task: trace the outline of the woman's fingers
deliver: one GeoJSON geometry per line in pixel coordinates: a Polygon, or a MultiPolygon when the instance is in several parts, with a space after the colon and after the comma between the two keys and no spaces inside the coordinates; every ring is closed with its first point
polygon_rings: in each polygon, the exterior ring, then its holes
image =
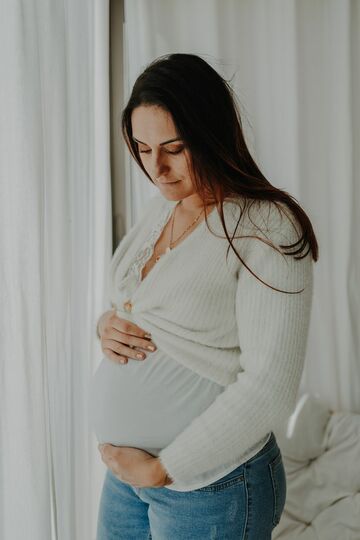
{"type": "Polygon", "coordinates": [[[112,326],[119,331],[126,334],[132,335],[139,338],[146,339],[151,338],[151,335],[130,321],[129,320],[118,317],[115,312],[111,318],[112,326]]]}
{"type": "Polygon", "coordinates": [[[152,352],[156,350],[156,345],[150,340],[151,335],[130,321],[117,316],[114,310],[108,318],[105,326],[102,331],[102,350],[111,360],[122,363],[127,363],[128,358],[136,360],[143,360],[147,357],[144,351],[138,349],[143,349],[147,352],[152,352]]]}
{"type": "Polygon", "coordinates": [[[145,332],[141,330],[138,331],[137,336],[128,331],[129,330],[135,331],[134,329],[124,325],[121,325],[121,329],[111,326],[107,326],[103,331],[102,335],[105,340],[114,340],[120,343],[132,348],[136,347],[147,350],[152,352],[156,350],[156,345],[149,339],[145,339],[143,336],[145,332]]]}
{"type": "Polygon", "coordinates": [[[128,346],[133,348],[135,347],[147,350],[152,351],[156,350],[156,345],[151,340],[145,339],[128,334],[118,330],[117,340],[123,343],[128,346]]]}
{"type": "Polygon", "coordinates": [[[125,364],[128,362],[128,358],[125,357],[121,355],[119,355],[115,353],[110,349],[106,347],[102,349],[105,355],[111,360],[117,363],[125,364]]]}
{"type": "Polygon", "coordinates": [[[146,358],[146,354],[145,353],[134,348],[128,347],[124,343],[116,341],[112,339],[108,339],[104,341],[104,349],[109,349],[115,353],[120,356],[131,358],[137,360],[142,360],[146,358]]]}

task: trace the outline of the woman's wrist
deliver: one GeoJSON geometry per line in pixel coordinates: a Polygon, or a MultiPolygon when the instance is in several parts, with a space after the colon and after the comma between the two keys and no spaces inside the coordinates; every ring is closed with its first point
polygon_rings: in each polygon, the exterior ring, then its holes
{"type": "Polygon", "coordinates": [[[167,471],[162,464],[159,458],[155,458],[156,465],[157,469],[157,477],[161,477],[161,482],[163,486],[172,484],[173,482],[167,471]]]}

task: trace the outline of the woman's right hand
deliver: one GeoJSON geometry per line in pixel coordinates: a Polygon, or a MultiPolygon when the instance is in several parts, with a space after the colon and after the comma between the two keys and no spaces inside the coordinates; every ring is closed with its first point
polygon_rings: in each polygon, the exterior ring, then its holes
{"type": "Polygon", "coordinates": [[[118,363],[126,364],[129,358],[136,360],[143,360],[147,357],[142,350],[143,349],[150,353],[149,346],[153,346],[156,351],[156,345],[152,342],[150,338],[146,338],[146,332],[129,320],[121,318],[116,315],[116,310],[112,310],[104,313],[100,318],[97,326],[103,353],[110,359],[118,363]],[[136,356],[141,354],[141,358],[136,356]]]}

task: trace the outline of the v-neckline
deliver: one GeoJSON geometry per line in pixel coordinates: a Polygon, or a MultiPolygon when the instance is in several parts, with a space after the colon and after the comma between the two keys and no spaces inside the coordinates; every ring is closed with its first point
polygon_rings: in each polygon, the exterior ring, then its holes
{"type": "MultiPolygon", "coordinates": [[[[163,216],[156,225],[156,229],[159,228],[158,233],[154,239],[152,244],[152,248],[148,256],[143,263],[139,273],[140,278],[136,287],[136,291],[147,281],[149,277],[157,267],[158,268],[164,261],[168,260],[172,253],[180,248],[180,246],[187,242],[203,225],[206,220],[204,216],[200,223],[177,245],[168,252],[163,254],[160,259],[150,270],[142,280],[141,278],[143,269],[154,253],[155,246],[161,235],[164,229],[168,223],[172,212],[178,202],[179,201],[170,201],[170,205],[165,207],[163,216]]],[[[207,215],[207,220],[216,210],[216,204],[207,215]]]]}

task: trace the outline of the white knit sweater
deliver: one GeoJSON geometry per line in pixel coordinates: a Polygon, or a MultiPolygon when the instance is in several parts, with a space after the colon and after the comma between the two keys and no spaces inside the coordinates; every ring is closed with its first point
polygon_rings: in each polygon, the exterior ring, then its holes
{"type": "MultiPolygon", "coordinates": [[[[227,387],[205,411],[194,419],[158,456],[177,487],[196,488],[204,472],[228,470],[239,463],[239,458],[268,433],[283,428],[295,405],[304,362],[312,302],[313,282],[313,263],[310,252],[302,261],[283,255],[256,238],[234,238],[233,244],[252,271],[267,284],[286,291],[303,291],[297,294],[287,294],[273,290],[252,275],[230,249],[226,263],[227,242],[216,207],[207,218],[214,236],[203,221],[182,241],[158,262],[139,285],[131,299],[131,318],[138,326],[152,334],[153,341],[167,354],[195,372],[227,387]]],[[[161,231],[156,229],[156,224],[176,203],[158,194],[149,201],[141,218],[128,232],[115,250],[110,267],[110,300],[124,319],[128,314],[124,306],[119,304],[120,293],[119,286],[123,286],[128,268],[138,251],[154,232],[158,237],[161,231]]],[[[267,202],[255,203],[250,210],[250,220],[246,211],[235,235],[257,235],[278,245],[294,243],[299,237],[289,219],[267,202]]],[[[231,239],[240,214],[237,200],[227,200],[224,204],[225,223],[231,239]]]]}

